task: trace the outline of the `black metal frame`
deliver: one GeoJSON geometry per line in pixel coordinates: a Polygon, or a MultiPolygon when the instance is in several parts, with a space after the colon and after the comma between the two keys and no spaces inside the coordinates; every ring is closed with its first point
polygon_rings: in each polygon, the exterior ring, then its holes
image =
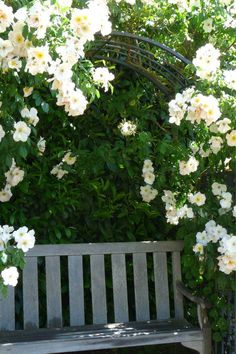
{"type": "Polygon", "coordinates": [[[109,36],[105,37],[98,35],[94,43],[91,48],[86,54],[88,58],[93,59],[109,61],[132,70],[145,77],[150,81],[163,93],[168,97],[172,96],[175,92],[175,88],[181,89],[190,85],[190,81],[184,76],[183,71],[185,66],[192,63],[191,61],[184,57],[184,56],[163,44],[148,38],[124,32],[112,32],[109,36]]]}

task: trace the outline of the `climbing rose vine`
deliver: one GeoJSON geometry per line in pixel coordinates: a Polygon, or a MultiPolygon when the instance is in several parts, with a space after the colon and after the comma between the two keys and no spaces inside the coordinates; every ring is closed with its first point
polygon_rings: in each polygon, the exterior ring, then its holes
{"type": "MultiPolygon", "coordinates": [[[[227,70],[221,67],[221,63],[219,58],[222,53],[211,44],[207,44],[198,50],[193,62],[197,69],[196,74],[202,79],[210,83],[211,89],[215,95],[205,95],[194,88],[188,89],[181,94],[177,94],[174,100],[169,103],[170,123],[178,125],[185,124],[188,129],[192,129],[196,138],[190,147],[189,155],[193,155],[189,158],[195,161],[190,165],[188,161],[179,161],[179,173],[182,175],[189,175],[198,170],[202,175],[210,165],[215,166],[215,173],[210,177],[211,183],[211,189],[207,191],[204,185],[202,187],[205,191],[205,195],[198,190],[195,190],[197,183],[192,187],[187,196],[189,202],[195,206],[195,213],[196,217],[203,217],[210,220],[206,223],[204,232],[198,232],[196,236],[196,244],[193,248],[194,252],[198,254],[201,260],[207,252],[207,247],[209,243],[213,243],[217,244],[217,251],[220,255],[217,257],[219,270],[229,275],[232,271],[236,271],[236,237],[233,233],[235,224],[235,202],[233,192],[235,186],[223,183],[227,173],[233,173],[235,166],[235,150],[236,144],[235,115],[236,111],[235,90],[235,81],[236,69],[227,70]],[[214,87],[220,88],[221,92],[217,92],[214,87]],[[217,223],[222,220],[223,226],[217,223]],[[229,224],[230,226],[230,231],[226,231],[229,224]],[[229,78],[229,71],[231,74],[229,78]]],[[[176,210],[177,215],[180,210],[176,210]]]]}
{"type": "MultiPolygon", "coordinates": [[[[10,201],[13,196],[14,191],[23,180],[26,174],[21,165],[25,165],[26,156],[43,156],[48,142],[43,137],[38,135],[37,128],[40,121],[45,119],[45,115],[50,114],[50,105],[53,100],[60,110],[64,110],[68,119],[74,119],[83,114],[89,104],[98,94],[97,88],[101,87],[107,92],[114,75],[105,67],[94,68],[91,62],[85,58],[85,52],[97,32],[106,35],[111,32],[110,11],[105,1],[95,0],[88,1],[84,8],[76,8],[72,6],[72,1],[36,1],[28,2],[28,6],[13,8],[0,0],[0,122],[0,141],[4,153],[1,162],[1,170],[2,174],[0,192],[0,202],[5,203],[10,201]]],[[[1,273],[0,284],[2,289],[8,285],[16,286],[19,274],[17,267],[23,268],[24,263],[24,254],[35,245],[34,231],[22,226],[18,230],[14,230],[13,226],[3,225],[0,229],[0,269],[1,273]]],[[[73,165],[77,158],[72,151],[67,151],[56,166],[51,166],[51,174],[60,179],[69,172],[67,168],[73,165]]]]}
{"type": "MultiPolygon", "coordinates": [[[[182,93],[177,93],[174,99],[169,102],[169,123],[177,127],[180,134],[185,133],[187,144],[184,149],[177,147],[173,157],[174,161],[175,178],[177,182],[175,190],[165,190],[161,198],[165,206],[167,223],[178,225],[183,218],[189,222],[199,220],[205,221],[205,229],[196,233],[196,242],[192,247],[201,262],[208,259],[208,252],[214,250],[217,264],[220,271],[229,274],[236,270],[236,237],[235,233],[236,217],[236,209],[234,177],[236,158],[236,123],[235,119],[236,109],[235,91],[236,67],[231,63],[225,62],[221,63],[220,58],[222,53],[210,43],[197,50],[193,63],[198,77],[197,85],[186,89],[182,93]]],[[[147,186],[141,188],[142,201],[149,202],[156,198],[157,192],[150,197],[152,186],[155,180],[154,170],[150,160],[144,160],[144,167],[149,165],[147,186]]]]}

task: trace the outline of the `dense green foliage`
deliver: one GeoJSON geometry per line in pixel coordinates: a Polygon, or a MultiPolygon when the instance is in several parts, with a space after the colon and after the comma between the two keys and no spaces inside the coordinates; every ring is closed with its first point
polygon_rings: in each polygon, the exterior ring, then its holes
{"type": "MultiPolygon", "coordinates": [[[[103,94],[101,98],[92,104],[84,116],[78,119],[66,122],[63,118],[64,113],[51,104],[49,113],[53,120],[41,121],[38,130],[40,135],[44,136],[48,142],[45,154],[32,162],[34,169],[30,164],[27,156],[27,178],[20,185],[11,203],[5,205],[2,215],[2,219],[5,223],[11,214],[11,222],[17,225],[26,224],[31,228],[35,228],[39,242],[91,241],[131,240],[147,238],[156,239],[157,225],[161,222],[160,211],[154,211],[153,207],[142,202],[139,195],[139,189],[142,182],[141,172],[143,161],[146,157],[154,158],[158,155],[163,156],[167,152],[169,136],[162,136],[163,132],[160,128],[163,119],[158,97],[152,85],[141,81],[132,84],[132,74],[126,72],[118,74],[115,84],[115,94],[103,94]],[[54,176],[50,175],[50,169],[67,150],[71,150],[78,158],[76,165],[69,169],[70,173],[65,179],[57,181],[54,176]],[[131,118],[137,121],[139,133],[133,137],[125,138],[120,132],[117,126],[123,118],[131,118]],[[152,100],[147,99],[151,91],[153,93],[152,100]],[[157,146],[156,142],[163,138],[162,144],[157,146]],[[150,218],[153,223],[147,223],[150,218]],[[20,198],[23,193],[24,197],[20,198]]],[[[166,176],[162,174],[160,182],[160,186],[165,184],[166,176]]],[[[160,158],[156,170],[160,168],[161,163],[160,158]]],[[[168,172],[168,165],[165,165],[166,175],[168,172]]]]}

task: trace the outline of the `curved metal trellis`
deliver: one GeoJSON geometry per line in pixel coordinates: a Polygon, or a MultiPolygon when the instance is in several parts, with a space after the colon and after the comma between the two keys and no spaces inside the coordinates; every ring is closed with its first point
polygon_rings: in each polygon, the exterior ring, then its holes
{"type": "Polygon", "coordinates": [[[167,46],[163,44],[148,38],[124,32],[113,32],[107,37],[98,36],[92,47],[86,54],[90,59],[98,59],[112,62],[128,68],[145,77],[150,81],[163,93],[167,96],[172,96],[176,88],[180,89],[190,85],[189,81],[183,74],[183,70],[186,65],[191,64],[191,61],[167,46]]]}

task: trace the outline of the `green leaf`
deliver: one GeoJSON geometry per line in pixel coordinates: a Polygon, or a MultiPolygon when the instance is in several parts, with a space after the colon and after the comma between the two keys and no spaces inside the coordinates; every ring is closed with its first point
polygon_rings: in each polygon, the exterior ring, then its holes
{"type": "Polygon", "coordinates": [[[54,231],[57,239],[60,240],[62,237],[61,231],[59,229],[55,229],[54,231]]]}
{"type": "Polygon", "coordinates": [[[19,154],[23,159],[27,159],[26,158],[28,154],[27,148],[23,145],[20,146],[18,152],[19,150],[19,154]]]}
{"type": "Polygon", "coordinates": [[[214,332],[213,335],[213,340],[216,342],[220,342],[222,340],[222,336],[220,332],[214,332]]]}
{"type": "Polygon", "coordinates": [[[49,104],[45,102],[42,102],[41,104],[42,110],[46,113],[50,112],[49,111],[49,104]]]}

